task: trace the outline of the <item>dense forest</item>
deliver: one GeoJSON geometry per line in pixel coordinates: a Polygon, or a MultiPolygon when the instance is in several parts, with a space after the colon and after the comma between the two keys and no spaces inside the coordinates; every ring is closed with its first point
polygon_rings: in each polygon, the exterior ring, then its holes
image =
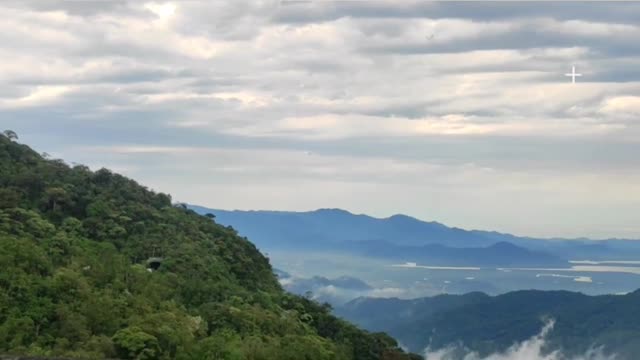
{"type": "Polygon", "coordinates": [[[161,359],[359,359],[421,359],[417,355],[405,354],[392,338],[382,333],[369,333],[331,315],[330,306],[284,292],[277,281],[269,262],[246,238],[240,237],[234,229],[216,224],[213,215],[201,216],[179,204],[173,204],[170,195],[154,192],[125,177],[103,169],[94,172],[82,165],[69,166],[61,160],[51,160],[20,143],[15,133],[6,130],[0,137],[0,353],[80,358],[161,359]]]}
{"type": "MultiPolygon", "coordinates": [[[[640,349],[640,290],[624,295],[611,295],[589,296],[576,292],[524,290],[493,296],[480,293],[471,293],[463,295],[445,295],[411,300],[360,298],[336,309],[336,313],[370,330],[385,331],[394,336],[410,349],[418,350],[430,346],[433,350],[454,346],[476,352],[482,357],[497,352],[503,352],[516,343],[520,343],[538,334],[546,322],[553,321],[554,325],[545,338],[545,351],[558,351],[571,358],[582,359],[581,355],[597,349],[608,355],[615,354],[615,360],[637,360],[640,349]]],[[[465,352],[461,352],[460,360],[464,358],[465,352]]]]}

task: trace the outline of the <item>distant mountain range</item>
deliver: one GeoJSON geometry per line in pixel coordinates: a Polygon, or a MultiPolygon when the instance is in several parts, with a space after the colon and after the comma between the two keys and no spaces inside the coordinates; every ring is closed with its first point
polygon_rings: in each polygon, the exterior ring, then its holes
{"type": "Polygon", "coordinates": [[[513,292],[493,297],[480,293],[471,293],[463,295],[444,295],[410,300],[370,298],[358,298],[334,310],[336,314],[371,331],[386,331],[413,351],[422,351],[429,346],[432,350],[453,346],[459,350],[460,358],[453,355],[453,359],[461,358],[470,351],[476,351],[481,359],[491,353],[504,351],[515,343],[523,342],[539,333],[545,322],[554,320],[555,324],[545,340],[545,351],[559,350],[566,356],[576,356],[601,347],[605,353],[614,350],[618,360],[635,359],[640,352],[640,291],[624,295],[589,296],[565,291],[536,291],[531,290],[513,292]]]}
{"type": "Polygon", "coordinates": [[[432,265],[467,266],[533,266],[562,267],[567,266],[567,259],[612,260],[635,259],[640,257],[640,242],[630,240],[548,239],[539,239],[487,231],[467,230],[448,226],[435,222],[426,222],[404,215],[396,215],[382,219],[364,215],[357,215],[341,209],[323,209],[307,212],[263,211],[231,211],[205,208],[198,206],[189,207],[201,214],[209,213],[214,214],[218,223],[231,226],[250,239],[260,248],[266,250],[294,250],[336,251],[388,259],[428,263],[432,265]]]}
{"type": "Polygon", "coordinates": [[[456,228],[451,228],[436,222],[426,222],[404,215],[397,215],[384,219],[380,219],[365,215],[357,215],[341,209],[323,209],[307,212],[261,211],[231,211],[205,208],[198,206],[189,207],[199,213],[213,213],[216,217],[216,221],[222,224],[230,224],[252,240],[258,238],[265,244],[277,245],[287,241],[293,244],[300,243],[346,241],[386,241],[396,245],[421,246],[430,243],[445,244],[458,247],[490,245],[498,241],[472,232],[456,228]]]}
{"type": "Polygon", "coordinates": [[[391,259],[399,262],[408,260],[421,264],[427,264],[431,266],[445,266],[462,267],[466,266],[485,267],[493,267],[497,266],[512,267],[542,266],[549,267],[566,267],[570,264],[565,260],[542,251],[536,251],[527,249],[508,242],[500,242],[482,247],[453,247],[440,244],[428,244],[420,246],[403,246],[381,241],[360,241],[358,242],[349,242],[337,245],[335,249],[342,249],[351,253],[378,258],[391,259]]]}

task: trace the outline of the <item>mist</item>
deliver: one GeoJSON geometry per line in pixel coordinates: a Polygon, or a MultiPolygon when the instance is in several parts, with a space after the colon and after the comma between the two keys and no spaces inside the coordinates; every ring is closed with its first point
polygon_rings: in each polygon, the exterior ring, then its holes
{"type": "Polygon", "coordinates": [[[558,350],[549,353],[545,351],[546,339],[547,336],[554,326],[554,321],[551,320],[546,323],[538,334],[520,343],[516,343],[505,351],[496,353],[483,357],[477,353],[465,349],[461,349],[460,346],[450,346],[443,349],[433,350],[429,348],[425,349],[425,360],[613,360],[617,359],[616,355],[605,355],[601,348],[596,348],[589,350],[582,355],[576,356],[567,356],[558,350]]]}

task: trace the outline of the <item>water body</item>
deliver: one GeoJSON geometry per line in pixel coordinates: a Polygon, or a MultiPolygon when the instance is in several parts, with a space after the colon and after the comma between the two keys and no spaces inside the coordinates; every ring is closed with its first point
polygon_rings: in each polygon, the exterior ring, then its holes
{"type": "Polygon", "coordinates": [[[397,264],[391,265],[392,267],[405,268],[417,268],[433,270],[455,270],[474,271],[478,271],[482,269],[479,267],[466,267],[444,266],[433,266],[417,265],[416,263],[408,262],[403,264],[397,264]]]}
{"type": "Polygon", "coordinates": [[[640,266],[640,261],[620,260],[599,261],[587,260],[570,260],[572,261],[568,261],[572,264],[581,265],[629,265],[640,266]]]}
{"type": "Polygon", "coordinates": [[[640,261],[610,261],[572,260],[569,268],[553,268],[515,267],[495,268],[477,267],[437,266],[423,265],[411,262],[386,266],[394,271],[394,282],[400,286],[408,280],[420,280],[425,288],[430,286],[431,291],[454,293],[459,293],[471,291],[481,291],[491,294],[495,294],[524,289],[555,290],[565,290],[582,292],[590,295],[624,293],[635,290],[638,286],[638,275],[640,275],[640,261]],[[428,274],[428,280],[423,277],[428,274]]]}
{"type": "Polygon", "coordinates": [[[599,265],[576,265],[569,268],[498,268],[497,270],[525,271],[542,271],[565,272],[591,272],[626,273],[640,275],[640,267],[636,266],[621,266],[599,265]]]}
{"type": "MultiPolygon", "coordinates": [[[[626,273],[640,275],[640,261],[601,261],[579,260],[570,261],[573,266],[566,268],[530,268],[508,267],[495,268],[495,270],[503,272],[520,271],[541,271],[564,272],[597,272],[626,273]],[[622,266],[624,265],[639,265],[637,266],[622,266]]],[[[410,268],[434,270],[449,270],[472,271],[489,270],[490,268],[472,267],[440,266],[419,265],[414,262],[407,262],[403,264],[397,264],[391,265],[391,267],[402,268],[410,268]]]]}

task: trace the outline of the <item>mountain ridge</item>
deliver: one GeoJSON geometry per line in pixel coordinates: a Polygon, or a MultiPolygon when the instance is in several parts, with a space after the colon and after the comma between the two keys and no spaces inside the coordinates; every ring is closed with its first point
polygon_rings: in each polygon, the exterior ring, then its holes
{"type": "Polygon", "coordinates": [[[587,236],[571,237],[552,236],[540,237],[514,234],[509,232],[485,229],[467,228],[456,226],[449,226],[442,222],[435,220],[427,220],[403,213],[397,213],[384,217],[375,216],[364,213],[358,213],[340,208],[319,208],[311,210],[303,210],[299,211],[285,210],[253,209],[244,210],[240,209],[232,209],[210,208],[206,206],[185,203],[188,207],[200,212],[210,211],[224,213],[234,213],[238,214],[245,213],[252,213],[257,214],[261,213],[286,214],[300,215],[326,212],[328,213],[332,212],[359,217],[364,217],[375,220],[391,220],[395,218],[406,218],[421,223],[439,226],[449,229],[465,231],[465,232],[481,234],[487,236],[503,236],[529,240],[558,241],[583,241],[596,242],[619,241],[636,241],[640,242],[640,238],[621,238],[617,237],[595,238],[587,236]]]}
{"type": "Polygon", "coordinates": [[[490,246],[496,243],[507,242],[529,250],[545,252],[563,259],[616,260],[626,260],[635,258],[640,252],[640,241],[629,239],[607,239],[597,240],[577,238],[573,239],[557,238],[538,238],[514,235],[495,231],[471,230],[448,226],[438,222],[428,222],[406,215],[398,214],[385,218],[378,218],[362,214],[354,214],[346,210],[338,209],[323,209],[301,212],[250,210],[230,210],[210,209],[195,205],[188,206],[201,214],[213,212],[220,222],[232,226],[261,246],[269,246],[281,244],[300,246],[300,239],[313,243],[332,242],[383,241],[400,246],[417,246],[436,243],[454,247],[467,247],[490,246]]]}
{"type": "Polygon", "coordinates": [[[389,332],[410,349],[423,351],[428,345],[433,350],[449,348],[459,350],[458,356],[452,356],[451,360],[463,359],[466,354],[476,352],[480,358],[496,353],[503,353],[514,344],[533,338],[548,321],[553,320],[554,326],[545,339],[546,352],[558,351],[569,358],[577,357],[601,346],[606,355],[616,354],[618,360],[634,360],[640,348],[636,340],[640,334],[640,289],[625,295],[606,295],[590,296],[580,293],[564,291],[519,290],[491,297],[483,293],[470,293],[462,295],[443,295],[407,300],[397,299],[357,298],[335,309],[335,313],[368,329],[389,332]]]}
{"type": "Polygon", "coordinates": [[[250,238],[264,251],[283,250],[321,251],[345,253],[403,262],[419,262],[444,266],[505,266],[516,265],[566,267],[569,263],[564,259],[546,253],[542,250],[530,250],[518,245],[508,246],[506,241],[489,239],[458,229],[449,228],[439,223],[426,223],[405,215],[397,215],[387,218],[379,219],[364,215],[354,215],[344,210],[324,209],[302,213],[274,211],[226,211],[189,206],[200,214],[213,213],[218,222],[231,226],[250,238]]]}
{"type": "Polygon", "coordinates": [[[254,245],[235,231],[172,201],[169,195],[152,191],[130,179],[105,169],[94,171],[83,165],[68,166],[64,161],[46,159],[27,146],[17,142],[15,137],[0,135],[0,287],[0,353],[36,356],[93,359],[113,358],[142,360],[179,359],[298,359],[300,355],[316,360],[413,360],[421,357],[401,351],[395,340],[383,333],[369,333],[330,314],[330,307],[283,291],[268,260],[254,245]]]}

